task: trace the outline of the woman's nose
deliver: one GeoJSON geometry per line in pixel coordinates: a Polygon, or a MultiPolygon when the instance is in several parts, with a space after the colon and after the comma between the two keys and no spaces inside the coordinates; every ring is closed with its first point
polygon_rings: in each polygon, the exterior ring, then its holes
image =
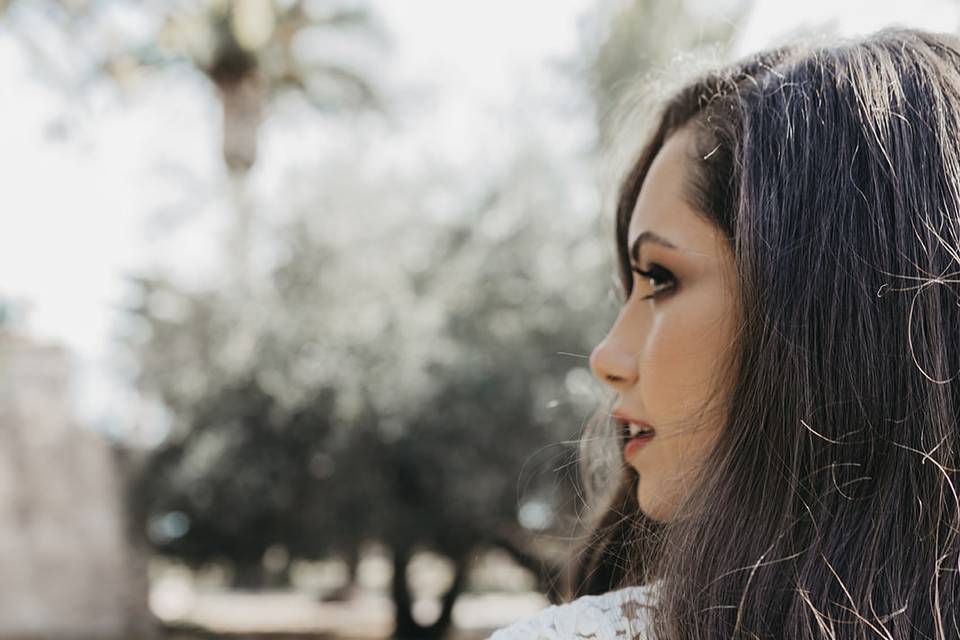
{"type": "Polygon", "coordinates": [[[614,388],[618,390],[630,386],[636,381],[637,373],[637,364],[635,355],[614,340],[608,335],[602,342],[595,347],[590,357],[591,370],[597,378],[614,388]]]}

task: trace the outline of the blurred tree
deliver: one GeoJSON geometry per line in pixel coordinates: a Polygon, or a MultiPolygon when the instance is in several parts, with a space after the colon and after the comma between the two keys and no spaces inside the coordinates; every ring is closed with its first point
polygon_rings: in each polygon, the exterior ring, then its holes
{"type": "Polygon", "coordinates": [[[674,0],[631,0],[624,2],[618,1],[600,3],[596,16],[599,26],[597,37],[586,48],[586,79],[596,107],[601,145],[608,148],[616,138],[618,109],[625,98],[633,96],[638,82],[647,74],[679,55],[710,49],[721,52],[727,50],[739,24],[752,4],[752,0],[733,0],[718,8],[704,2],[678,2],[674,0]]]}
{"type": "MultiPolygon", "coordinates": [[[[225,162],[232,172],[243,174],[255,163],[257,150],[257,135],[265,103],[286,90],[295,90],[320,111],[380,107],[380,100],[365,76],[344,60],[331,59],[321,46],[339,31],[349,30],[355,36],[376,37],[369,12],[355,4],[345,5],[272,0],[207,0],[196,3],[172,3],[167,13],[162,31],[156,41],[133,52],[140,64],[170,64],[184,61],[199,70],[217,88],[223,107],[223,153],[225,162]]],[[[127,60],[114,57],[106,61],[107,68],[116,74],[127,60]]]]}
{"type": "MultiPolygon", "coordinates": [[[[518,532],[524,503],[546,495],[549,519],[527,525],[548,529],[573,492],[554,473],[570,463],[574,453],[570,445],[581,417],[570,403],[546,411],[550,400],[570,395],[563,385],[571,371],[582,371],[583,364],[558,355],[560,351],[588,352],[590,329],[597,321],[596,307],[575,309],[567,292],[551,291],[538,264],[547,248],[539,245],[547,234],[540,220],[520,224],[507,237],[486,241],[478,232],[463,246],[437,261],[445,266],[436,274],[435,295],[445,300],[448,310],[446,329],[455,346],[456,360],[435,367],[438,386],[431,401],[412,417],[404,433],[389,446],[381,471],[385,476],[377,537],[394,549],[395,570],[394,599],[400,606],[397,637],[424,635],[401,604],[412,601],[402,577],[413,549],[423,545],[453,560],[456,577],[437,625],[448,625],[457,589],[462,585],[471,551],[484,546],[504,546],[514,541],[505,532],[518,532]]],[[[525,558],[546,589],[552,587],[560,559],[541,555],[525,558]]],[[[554,249],[576,255],[576,240],[558,241],[554,249]]],[[[597,274],[581,273],[573,264],[567,273],[588,278],[597,274]]],[[[475,218],[465,223],[465,227],[479,224],[475,218]]]]}
{"type": "Polygon", "coordinates": [[[146,7],[131,0],[0,0],[0,17],[52,78],[70,88],[107,76],[124,86],[141,70],[171,66],[194,68],[216,88],[222,107],[222,153],[230,172],[243,176],[256,161],[258,132],[267,102],[292,90],[321,112],[382,108],[382,102],[369,78],[373,66],[361,60],[385,40],[368,10],[356,4],[335,1],[320,3],[297,0],[200,0],[196,2],[161,0],[146,7]],[[66,39],[75,57],[69,64],[57,59],[57,34],[66,39]],[[56,28],[55,33],[27,33],[40,20],[56,28]],[[116,20],[126,10],[137,10],[137,19],[116,20]],[[343,54],[344,42],[353,44],[353,59],[343,54]],[[76,76],[69,78],[63,75],[69,70],[76,76]]]}
{"type": "Polygon", "coordinates": [[[121,88],[144,71],[176,67],[196,71],[214,87],[222,109],[221,150],[229,174],[235,221],[227,240],[228,269],[234,274],[234,289],[245,296],[249,285],[248,264],[254,215],[244,178],[257,159],[257,141],[266,108],[271,101],[293,92],[320,112],[353,112],[385,108],[372,79],[376,54],[385,40],[369,10],[342,0],[318,3],[305,0],[161,0],[148,6],[129,0],[5,0],[0,6],[0,16],[50,80],[71,93],[109,77],[121,88]],[[137,11],[137,19],[118,20],[124,9],[137,11]],[[38,20],[60,37],[40,30],[41,38],[34,33],[38,20]]]}
{"type": "Polygon", "coordinates": [[[154,452],[142,473],[131,502],[139,509],[149,506],[151,513],[145,515],[149,533],[158,550],[198,567],[213,561],[227,560],[234,569],[234,586],[244,588],[262,587],[266,583],[264,556],[271,547],[281,547],[300,558],[317,559],[334,553],[330,538],[314,538],[304,529],[302,507],[320,505],[327,517],[337,512],[337,504],[330,504],[343,492],[331,491],[318,460],[328,455],[331,394],[320,392],[312,403],[293,411],[286,410],[253,379],[242,379],[206,396],[194,411],[192,428],[167,442],[154,452]]]}
{"type": "Polygon", "coordinates": [[[231,175],[236,222],[228,253],[234,261],[232,266],[240,293],[245,296],[248,283],[247,268],[253,212],[242,180],[256,161],[258,135],[266,102],[292,90],[321,112],[381,108],[381,101],[365,73],[346,60],[330,56],[339,34],[347,30],[355,41],[361,36],[370,43],[380,38],[368,11],[354,3],[313,3],[302,0],[206,0],[194,3],[170,3],[159,38],[136,49],[106,58],[104,68],[116,76],[125,75],[131,56],[141,65],[165,65],[184,62],[196,69],[215,86],[222,106],[222,155],[231,175]]]}
{"type": "Polygon", "coordinates": [[[595,399],[585,387],[587,353],[603,329],[607,264],[593,237],[593,215],[572,209],[579,183],[569,178],[584,167],[553,167],[541,149],[521,156],[459,215],[424,215],[430,185],[364,180],[352,162],[326,174],[335,185],[279,235],[283,249],[271,286],[259,290],[251,304],[269,310],[252,346],[235,341],[245,307],[216,292],[190,295],[149,279],[139,280],[140,302],[133,311],[147,329],[137,347],[142,387],[159,395],[175,416],[175,430],[145,468],[133,501],[143,506],[158,548],[199,565],[223,556],[255,577],[266,549],[280,544],[293,558],[317,559],[333,553],[350,554],[365,540],[381,541],[394,552],[397,636],[438,636],[449,626],[454,601],[465,585],[472,553],[485,546],[505,546],[542,578],[548,589],[561,558],[537,551],[537,533],[568,534],[572,514],[572,474],[555,473],[574,464],[576,430],[595,399]],[[452,560],[456,574],[435,624],[422,628],[411,616],[413,596],[405,578],[408,562],[417,549],[430,549],[452,560]],[[163,534],[172,513],[182,522],[174,538],[163,534]]]}

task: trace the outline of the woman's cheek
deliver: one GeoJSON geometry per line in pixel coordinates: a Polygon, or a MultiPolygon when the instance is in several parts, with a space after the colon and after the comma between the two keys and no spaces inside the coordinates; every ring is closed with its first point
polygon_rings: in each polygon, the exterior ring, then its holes
{"type": "Polygon", "coordinates": [[[718,364],[718,341],[723,339],[708,309],[682,309],[679,304],[658,313],[652,319],[640,360],[640,372],[643,406],[648,413],[647,419],[656,427],[659,421],[661,426],[687,424],[687,420],[697,414],[709,400],[710,392],[718,364]]]}
{"type": "Polygon", "coordinates": [[[666,311],[658,311],[651,319],[640,361],[641,386],[643,390],[643,406],[650,415],[646,417],[655,427],[675,418],[677,403],[683,394],[683,371],[684,367],[677,357],[682,347],[683,337],[683,328],[673,314],[666,311]]]}

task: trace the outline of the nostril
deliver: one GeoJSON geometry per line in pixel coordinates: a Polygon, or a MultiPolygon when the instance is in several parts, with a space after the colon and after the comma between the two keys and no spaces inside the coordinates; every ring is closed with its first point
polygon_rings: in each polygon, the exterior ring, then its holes
{"type": "Polygon", "coordinates": [[[590,368],[596,379],[610,386],[618,387],[630,381],[633,377],[633,369],[635,365],[629,351],[620,345],[605,338],[592,352],[590,358],[590,368]]]}

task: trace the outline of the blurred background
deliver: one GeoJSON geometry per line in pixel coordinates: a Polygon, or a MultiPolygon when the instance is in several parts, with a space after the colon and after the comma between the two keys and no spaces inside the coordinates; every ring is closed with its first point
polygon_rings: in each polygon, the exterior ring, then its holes
{"type": "Polygon", "coordinates": [[[589,374],[587,356],[615,317],[611,197],[618,177],[615,150],[633,151],[641,140],[611,115],[642,77],[652,77],[651,92],[669,84],[670,66],[684,60],[722,61],[803,34],[859,34],[892,24],[960,30],[960,5],[952,1],[591,0],[0,0],[0,638],[480,638],[555,601],[559,571],[590,514],[578,473],[578,440],[604,394],[589,374]]]}

